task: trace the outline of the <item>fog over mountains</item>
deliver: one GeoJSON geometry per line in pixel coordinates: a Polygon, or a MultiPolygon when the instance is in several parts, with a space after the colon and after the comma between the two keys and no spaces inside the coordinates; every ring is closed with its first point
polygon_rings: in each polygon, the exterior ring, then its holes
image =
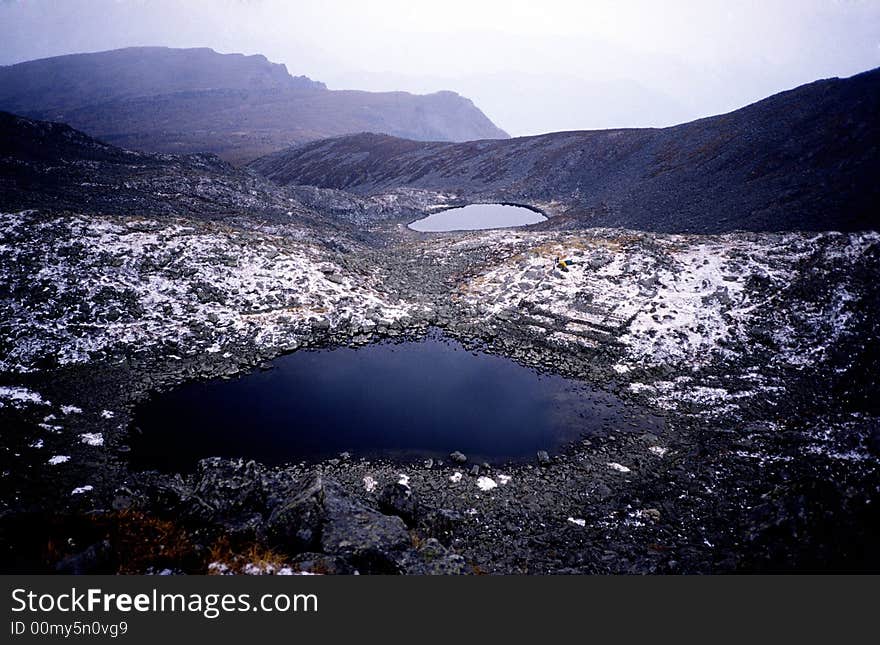
{"type": "Polygon", "coordinates": [[[324,84],[304,76],[291,76],[284,65],[272,63],[261,55],[220,54],[208,48],[184,49],[137,47],[90,54],[77,54],[26,62],[0,68],[0,109],[38,119],[64,122],[106,142],[141,151],[182,153],[213,152],[236,164],[288,146],[329,136],[366,131],[380,132],[411,139],[456,141],[507,137],[470,100],[448,91],[419,96],[403,92],[330,91],[324,84]]]}

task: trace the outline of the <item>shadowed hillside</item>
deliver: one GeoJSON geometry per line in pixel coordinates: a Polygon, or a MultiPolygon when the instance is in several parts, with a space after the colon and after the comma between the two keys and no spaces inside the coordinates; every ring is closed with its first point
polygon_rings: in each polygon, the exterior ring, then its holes
{"type": "Polygon", "coordinates": [[[453,192],[462,200],[520,201],[545,208],[552,217],[542,228],[614,226],[669,232],[718,232],[732,230],[771,230],[876,229],[880,168],[880,69],[845,79],[822,80],[782,93],[736,111],[668,128],[565,132],[499,141],[477,141],[458,144],[408,141],[380,135],[362,134],[306,144],[254,161],[253,168],[280,184],[305,184],[371,194],[402,186],[453,192]]]}
{"type": "Polygon", "coordinates": [[[8,211],[33,208],[49,211],[74,211],[83,213],[173,215],[192,215],[216,218],[235,216],[245,213],[287,221],[291,213],[304,211],[298,203],[294,203],[275,186],[251,172],[235,168],[211,154],[178,156],[133,152],[102,143],[64,124],[36,121],[0,111],[0,209],[8,211]]]}

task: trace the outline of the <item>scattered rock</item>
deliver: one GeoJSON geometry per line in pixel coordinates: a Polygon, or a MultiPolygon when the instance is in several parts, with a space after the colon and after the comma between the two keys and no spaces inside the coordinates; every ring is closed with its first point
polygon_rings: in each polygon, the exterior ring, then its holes
{"type": "Polygon", "coordinates": [[[462,453],[458,451],[453,451],[455,452],[450,453],[449,457],[452,462],[459,465],[463,464],[467,462],[467,457],[462,453]]]}
{"type": "Polygon", "coordinates": [[[410,526],[414,525],[418,510],[418,502],[410,486],[399,483],[388,483],[382,490],[378,498],[379,507],[382,512],[387,514],[396,515],[402,519],[410,526]]]}
{"type": "Polygon", "coordinates": [[[457,528],[462,522],[464,518],[460,513],[454,510],[444,509],[436,509],[428,512],[419,519],[418,528],[428,535],[437,539],[442,543],[446,545],[450,543],[457,528]]]}
{"type": "Polygon", "coordinates": [[[660,522],[661,514],[659,510],[654,508],[643,509],[642,514],[652,522],[655,523],[660,522]]]}

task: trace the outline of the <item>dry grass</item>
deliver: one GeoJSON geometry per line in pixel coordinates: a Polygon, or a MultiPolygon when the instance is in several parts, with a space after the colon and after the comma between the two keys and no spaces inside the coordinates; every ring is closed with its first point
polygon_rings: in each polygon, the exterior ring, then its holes
{"type": "MultiPolygon", "coordinates": [[[[209,549],[208,562],[224,565],[228,571],[236,574],[241,573],[246,565],[252,565],[264,571],[276,571],[288,565],[284,555],[272,549],[256,543],[235,546],[227,536],[220,536],[209,549]]],[[[209,575],[217,572],[208,571],[209,575]]]]}
{"type": "Polygon", "coordinates": [[[202,560],[185,530],[173,522],[137,511],[126,511],[106,517],[110,524],[108,535],[119,563],[118,573],[142,573],[150,568],[157,570],[165,568],[178,569],[185,571],[200,568],[202,560]]]}

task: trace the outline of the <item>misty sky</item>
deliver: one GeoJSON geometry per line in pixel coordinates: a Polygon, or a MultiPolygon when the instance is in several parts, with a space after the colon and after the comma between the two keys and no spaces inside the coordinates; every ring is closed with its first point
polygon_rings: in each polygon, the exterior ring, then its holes
{"type": "Polygon", "coordinates": [[[427,92],[448,88],[471,98],[494,122],[514,135],[560,130],[667,125],[734,109],[775,92],[823,77],[851,75],[880,65],[880,0],[698,1],[634,2],[590,1],[368,0],[0,0],[0,64],[70,53],[137,45],[208,46],[222,52],[263,53],[271,60],[285,63],[292,74],[304,74],[338,88],[427,92]]]}

